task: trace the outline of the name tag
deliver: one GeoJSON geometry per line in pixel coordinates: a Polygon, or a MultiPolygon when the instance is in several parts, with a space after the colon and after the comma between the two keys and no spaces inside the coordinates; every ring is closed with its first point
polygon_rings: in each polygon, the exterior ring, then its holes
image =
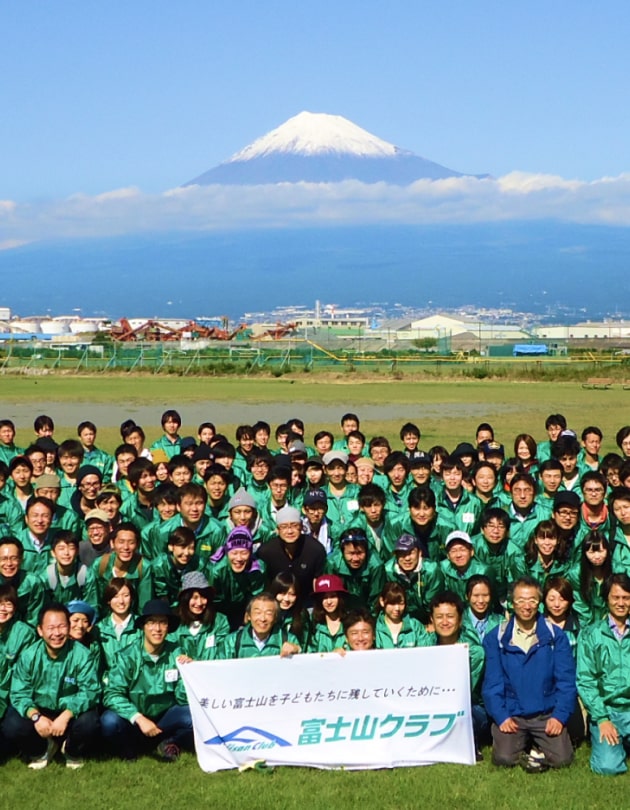
{"type": "Polygon", "coordinates": [[[359,507],[359,505],[358,500],[354,499],[352,499],[347,501],[347,507],[349,511],[358,511],[359,507]]]}
{"type": "Polygon", "coordinates": [[[164,679],[166,683],[170,683],[174,682],[178,680],[179,674],[177,669],[170,669],[165,671],[164,675],[164,679]]]}
{"type": "Polygon", "coordinates": [[[469,523],[474,523],[475,519],[475,517],[474,513],[470,512],[465,512],[467,513],[463,513],[462,519],[464,523],[471,524],[469,523]]]}
{"type": "Polygon", "coordinates": [[[215,635],[213,634],[206,637],[205,646],[207,648],[213,648],[216,646],[216,642],[215,635]]]}

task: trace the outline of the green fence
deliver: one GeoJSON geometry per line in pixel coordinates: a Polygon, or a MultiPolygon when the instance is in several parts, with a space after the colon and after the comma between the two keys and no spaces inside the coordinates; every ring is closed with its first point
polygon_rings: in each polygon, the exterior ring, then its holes
{"type": "Polygon", "coordinates": [[[520,358],[467,356],[463,354],[442,356],[431,352],[403,353],[389,349],[373,352],[362,349],[360,343],[345,347],[326,348],[309,341],[293,340],[281,344],[227,343],[216,346],[183,350],[178,344],[114,344],[78,346],[44,346],[40,344],[4,343],[0,349],[0,374],[17,373],[21,374],[124,372],[195,374],[255,373],[265,371],[280,374],[290,371],[349,370],[364,368],[387,371],[412,371],[437,373],[460,369],[469,376],[490,376],[501,368],[533,373],[542,369],[554,370],[559,374],[578,372],[596,374],[613,373],[615,377],[623,376],[626,370],[630,379],[630,359],[623,356],[589,354],[558,357],[520,358]]]}

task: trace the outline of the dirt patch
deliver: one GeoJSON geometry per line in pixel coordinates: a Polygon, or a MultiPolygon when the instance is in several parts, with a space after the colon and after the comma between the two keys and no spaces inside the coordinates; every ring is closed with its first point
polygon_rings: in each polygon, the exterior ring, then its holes
{"type": "MultiPolygon", "coordinates": [[[[249,404],[234,402],[203,401],[195,403],[184,403],[179,409],[185,425],[197,425],[205,421],[211,421],[219,427],[223,425],[251,424],[261,418],[274,426],[298,416],[306,423],[325,423],[335,429],[345,411],[356,412],[365,422],[395,420],[400,422],[447,418],[475,417],[479,419],[489,418],[492,414],[522,411],[522,406],[496,403],[490,404],[465,402],[424,405],[396,404],[363,405],[359,402],[349,402],[345,405],[323,405],[297,401],[259,404],[249,404]]],[[[2,418],[12,419],[18,429],[31,429],[36,415],[49,414],[59,427],[73,427],[83,420],[91,420],[99,427],[117,427],[126,419],[133,419],[147,430],[159,426],[161,415],[164,409],[162,405],[137,405],[91,402],[70,403],[45,401],[40,403],[5,403],[2,408],[2,418]]]]}

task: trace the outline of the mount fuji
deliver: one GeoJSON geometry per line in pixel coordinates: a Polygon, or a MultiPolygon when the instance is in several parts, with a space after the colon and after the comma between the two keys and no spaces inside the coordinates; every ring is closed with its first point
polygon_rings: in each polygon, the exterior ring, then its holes
{"type": "MultiPolygon", "coordinates": [[[[341,116],[317,113],[301,112],[218,165],[183,185],[208,185],[212,184],[249,185],[308,182],[313,183],[334,183],[352,179],[365,183],[383,182],[395,185],[407,185],[419,179],[434,180],[465,176],[466,173],[453,170],[384,141],[341,116]]],[[[489,175],[471,175],[479,179],[489,175]]]]}

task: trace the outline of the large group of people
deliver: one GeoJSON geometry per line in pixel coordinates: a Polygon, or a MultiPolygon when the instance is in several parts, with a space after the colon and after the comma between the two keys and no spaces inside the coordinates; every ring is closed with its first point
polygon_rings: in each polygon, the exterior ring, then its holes
{"type": "Polygon", "coordinates": [[[120,427],[121,443],[111,455],[96,446],[97,427],[88,420],[78,425],[76,436],[58,442],[51,417],[37,416],[30,445],[18,447],[13,422],[0,419],[0,754],[23,757],[32,769],[44,768],[60,753],[68,768],[80,768],[85,757],[103,751],[131,760],[149,749],[168,762],[193,745],[191,714],[178,667],[188,662],[453,644],[467,644],[470,667],[473,729],[479,759],[483,745],[491,742],[493,763],[538,772],[571,764],[575,747],[590,736],[592,770],[615,775],[626,771],[626,744],[630,742],[630,425],[615,435],[619,452],[601,456],[602,431],[592,424],[576,433],[559,413],[546,418],[544,442],[519,433],[507,452],[489,423],[480,424],[467,442],[423,449],[418,425],[404,423],[395,443],[383,436],[365,437],[357,414],[344,413],[337,436],[326,430],[309,437],[300,418],[273,428],[264,421],[238,427],[233,438],[221,435],[210,421],[199,425],[198,436],[180,436],[180,413],[168,409],[161,418],[162,436],[148,447],[142,427],[128,419],[120,427]]]}

